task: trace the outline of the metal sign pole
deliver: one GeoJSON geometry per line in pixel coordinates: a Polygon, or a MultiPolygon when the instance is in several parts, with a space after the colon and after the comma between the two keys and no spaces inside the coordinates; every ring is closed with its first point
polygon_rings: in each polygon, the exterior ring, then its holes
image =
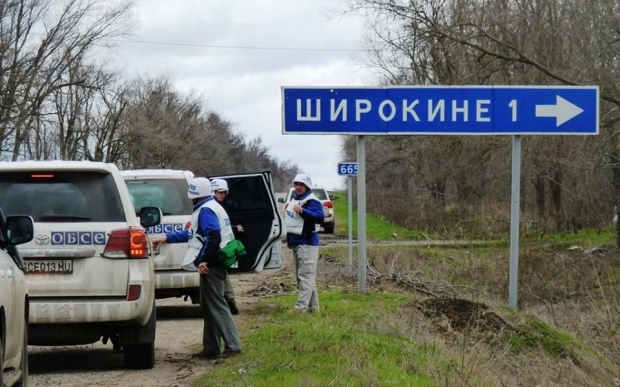
{"type": "Polygon", "coordinates": [[[358,171],[357,188],[358,196],[357,200],[358,218],[358,289],[359,293],[366,294],[366,266],[367,262],[366,257],[366,186],[365,147],[365,137],[360,135],[361,136],[357,136],[357,153],[358,171]]]}
{"type": "Polygon", "coordinates": [[[513,139],[512,177],[511,210],[510,250],[509,286],[509,307],[516,310],[517,308],[517,293],[519,250],[519,227],[520,205],[520,175],[521,143],[521,139],[519,135],[514,135],[513,139]]]}
{"type": "Polygon", "coordinates": [[[343,162],[338,164],[338,174],[342,176],[347,176],[348,196],[348,266],[351,270],[353,262],[352,261],[353,249],[352,245],[353,241],[353,198],[352,177],[357,175],[358,171],[358,167],[357,162],[343,162]]]}
{"type": "Polygon", "coordinates": [[[353,219],[352,215],[353,211],[352,209],[353,205],[352,190],[352,177],[348,176],[347,180],[348,190],[348,265],[350,269],[352,266],[352,261],[353,249],[352,245],[353,225],[353,219]]]}

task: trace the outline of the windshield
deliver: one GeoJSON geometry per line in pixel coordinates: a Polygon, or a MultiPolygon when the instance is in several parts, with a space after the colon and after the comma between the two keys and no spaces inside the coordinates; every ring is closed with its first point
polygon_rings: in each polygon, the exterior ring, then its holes
{"type": "Polygon", "coordinates": [[[51,172],[36,173],[30,172],[21,172],[17,173],[9,172],[0,174],[0,206],[4,211],[6,215],[31,215],[35,222],[120,222],[125,221],[121,200],[113,178],[110,174],[103,173],[74,171],[61,173],[51,172]]]}
{"type": "Polygon", "coordinates": [[[150,206],[159,207],[164,215],[191,215],[193,210],[192,202],[187,197],[187,181],[184,179],[131,179],[133,180],[125,180],[137,214],[141,208],[150,206]]]}

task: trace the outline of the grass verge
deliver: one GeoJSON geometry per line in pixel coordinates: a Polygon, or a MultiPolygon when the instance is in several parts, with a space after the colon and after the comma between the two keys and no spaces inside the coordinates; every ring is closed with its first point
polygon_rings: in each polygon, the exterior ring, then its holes
{"type": "Polygon", "coordinates": [[[230,358],[217,365],[214,370],[197,381],[197,386],[263,386],[267,387],[284,386],[406,386],[419,387],[435,385],[432,377],[424,371],[430,361],[435,366],[446,361],[441,352],[434,346],[416,344],[410,328],[402,323],[400,316],[403,305],[410,301],[410,297],[390,293],[370,292],[366,295],[350,294],[339,291],[321,292],[321,312],[291,315],[286,312],[295,302],[296,296],[284,296],[270,299],[251,313],[240,328],[244,350],[241,356],[230,358]]]}

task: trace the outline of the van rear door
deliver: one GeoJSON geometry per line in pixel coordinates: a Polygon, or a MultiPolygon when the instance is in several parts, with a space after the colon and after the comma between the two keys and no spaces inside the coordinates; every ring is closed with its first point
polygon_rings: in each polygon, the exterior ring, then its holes
{"type": "Polygon", "coordinates": [[[283,233],[281,218],[277,210],[275,195],[270,171],[220,176],[211,176],[210,178],[221,178],[227,180],[229,191],[226,199],[228,214],[233,225],[239,224],[243,226],[244,232],[235,235],[244,245],[248,254],[240,259],[237,266],[230,269],[231,272],[261,271],[267,269],[282,267],[281,238],[283,233]]]}

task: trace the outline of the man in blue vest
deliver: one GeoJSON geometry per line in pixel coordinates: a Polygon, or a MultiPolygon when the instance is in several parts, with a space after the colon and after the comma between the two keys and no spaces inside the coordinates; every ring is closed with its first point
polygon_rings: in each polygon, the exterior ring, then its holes
{"type": "Polygon", "coordinates": [[[298,299],[294,308],[289,311],[290,313],[319,312],[319,304],[316,286],[316,277],[318,261],[319,238],[317,230],[324,219],[323,208],[320,201],[312,192],[312,180],[308,174],[297,174],[293,180],[294,191],[285,212],[285,222],[287,233],[287,246],[292,249],[294,257],[296,275],[299,291],[298,299]]]}
{"type": "Polygon", "coordinates": [[[191,227],[182,231],[172,232],[152,240],[155,247],[159,247],[162,243],[175,243],[188,242],[188,249],[182,265],[184,269],[200,272],[200,306],[204,321],[203,336],[203,350],[192,357],[211,359],[240,354],[242,350],[237,329],[224,296],[225,285],[228,274],[226,268],[221,267],[218,262],[218,254],[221,248],[227,245],[234,237],[229,218],[225,210],[217,202],[212,195],[212,186],[208,178],[200,177],[190,181],[188,188],[188,198],[192,200],[194,208],[191,220],[191,227]],[[221,351],[221,341],[224,341],[224,352],[221,351]]]}

